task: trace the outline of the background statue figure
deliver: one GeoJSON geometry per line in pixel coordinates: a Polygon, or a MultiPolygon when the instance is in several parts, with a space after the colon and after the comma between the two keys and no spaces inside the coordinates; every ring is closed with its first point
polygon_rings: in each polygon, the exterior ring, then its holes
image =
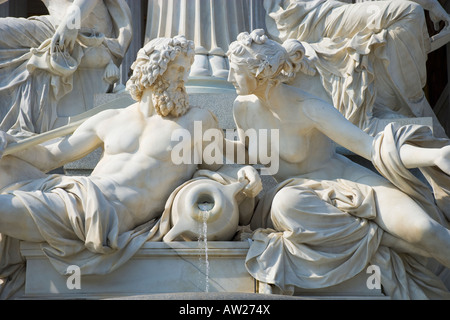
{"type": "Polygon", "coordinates": [[[443,32],[449,32],[450,17],[436,0],[404,1],[370,1],[352,4],[348,4],[338,1],[315,0],[311,1],[285,0],[264,0],[264,6],[267,13],[266,24],[268,33],[272,39],[282,42],[288,39],[296,39],[304,42],[307,55],[318,72],[320,78],[300,75],[296,85],[322,97],[334,105],[351,122],[373,135],[384,129],[385,121],[378,121],[384,119],[415,117],[433,117],[435,136],[447,137],[429,104],[423,90],[426,84],[426,62],[431,46],[423,9],[428,10],[435,25],[442,21],[446,22],[443,32]]]}
{"type": "Polygon", "coordinates": [[[131,17],[128,6],[124,0],[42,0],[50,14],[28,18],[0,18],[0,25],[0,113],[0,129],[15,134],[27,135],[44,132],[66,124],[69,117],[79,114],[93,107],[95,93],[106,93],[119,77],[119,65],[127,50],[131,40],[131,17]]]}
{"type": "Polygon", "coordinates": [[[177,34],[185,34],[195,41],[197,56],[191,72],[190,85],[202,77],[224,78],[228,71],[228,60],[223,58],[223,53],[240,32],[261,28],[266,30],[270,38],[282,43],[287,38],[305,41],[306,52],[318,73],[314,75],[300,75],[295,84],[333,104],[344,116],[370,134],[377,134],[390,119],[401,118],[433,117],[435,136],[447,137],[424,95],[423,89],[425,85],[427,72],[425,63],[427,59],[430,43],[422,7],[429,11],[434,23],[444,21],[447,25],[450,20],[446,12],[436,0],[402,1],[356,1],[362,3],[348,4],[352,1],[295,0],[149,0],[146,41],[159,36],[173,36],[177,34]]]}
{"type": "MultiPolygon", "coordinates": [[[[164,211],[169,197],[174,190],[192,178],[197,169],[223,170],[223,174],[235,180],[247,179],[248,183],[239,195],[241,202],[258,194],[262,187],[257,171],[251,166],[228,168],[219,163],[210,163],[208,158],[199,165],[194,160],[179,164],[173,162],[171,152],[180,143],[193,155],[201,154],[208,145],[191,140],[174,141],[172,135],[177,129],[194,136],[194,121],[201,121],[204,131],[213,128],[219,132],[216,119],[211,112],[198,108],[190,108],[187,94],[184,85],[194,56],[193,43],[180,35],[174,38],[156,38],[141,49],[133,66],[133,74],[127,84],[130,92],[137,102],[123,109],[103,111],[88,119],[71,135],[51,144],[35,146],[3,157],[0,162],[0,278],[7,278],[14,272],[14,263],[20,266],[20,260],[10,244],[15,239],[33,242],[47,242],[52,248],[44,252],[61,275],[65,273],[68,265],[77,264],[83,274],[104,274],[114,270],[127,261],[147,240],[158,241],[164,236],[157,223],[164,211]],[[90,176],[84,177],[50,174],[45,173],[64,164],[80,158],[102,146],[105,152],[90,176]]],[[[2,149],[15,138],[3,133],[0,140],[2,149]]]]}

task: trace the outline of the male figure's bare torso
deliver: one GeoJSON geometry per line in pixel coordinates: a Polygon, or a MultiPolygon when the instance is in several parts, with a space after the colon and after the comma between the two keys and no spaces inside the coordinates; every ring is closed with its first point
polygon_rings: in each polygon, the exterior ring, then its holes
{"type": "MultiPolygon", "coordinates": [[[[125,109],[118,111],[108,111],[105,115],[105,121],[97,123],[95,129],[97,136],[103,141],[104,149],[104,154],[92,173],[91,179],[103,189],[106,194],[110,191],[120,198],[121,202],[134,214],[133,223],[137,225],[159,216],[162,212],[167,199],[172,191],[177,187],[191,178],[198,165],[192,164],[175,165],[171,160],[171,154],[175,145],[179,143],[189,143],[188,148],[196,152],[194,141],[172,141],[172,132],[180,129],[187,130],[193,137],[194,131],[194,120],[201,121],[204,125],[215,124],[215,120],[209,112],[198,108],[191,108],[184,116],[177,118],[170,117],[166,118],[156,114],[145,118],[139,109],[139,104],[135,104],[125,109]],[[115,190],[108,190],[109,181],[114,181],[116,185],[115,190]],[[121,192],[116,192],[119,187],[121,192]]],[[[129,226],[124,225],[126,230],[129,226]]]]}

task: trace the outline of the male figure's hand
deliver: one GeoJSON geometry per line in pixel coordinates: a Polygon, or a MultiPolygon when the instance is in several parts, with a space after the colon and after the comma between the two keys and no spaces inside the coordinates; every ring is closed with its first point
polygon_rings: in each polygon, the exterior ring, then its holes
{"type": "Polygon", "coordinates": [[[246,166],[239,170],[237,175],[238,179],[240,182],[244,182],[246,180],[248,181],[248,185],[244,188],[243,192],[246,196],[251,198],[255,197],[261,192],[263,188],[261,179],[256,169],[251,166],[246,166]]]}

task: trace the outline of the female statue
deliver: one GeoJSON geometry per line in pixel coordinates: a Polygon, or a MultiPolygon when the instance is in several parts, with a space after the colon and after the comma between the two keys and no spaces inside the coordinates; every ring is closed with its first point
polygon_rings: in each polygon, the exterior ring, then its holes
{"type": "MultiPolygon", "coordinates": [[[[409,126],[396,130],[392,125],[374,138],[347,120],[330,103],[286,83],[300,72],[309,72],[310,68],[305,58],[303,45],[298,40],[288,40],[282,45],[268,39],[263,30],[256,30],[250,34],[240,33],[237,41],[231,44],[228,54],[230,61],[229,81],[233,83],[239,95],[234,106],[234,115],[237,127],[242,133],[249,129],[279,129],[280,143],[276,151],[280,153],[279,170],[274,176],[280,184],[259,203],[251,224],[254,230],[253,243],[246,260],[248,270],[257,280],[277,286],[285,293],[293,293],[294,287],[319,288],[335,285],[360,273],[369,263],[382,265],[382,283],[391,297],[442,297],[448,294],[444,286],[426,267],[410,256],[433,257],[446,267],[450,266],[450,232],[447,225],[450,214],[450,197],[447,192],[450,181],[450,147],[448,139],[434,139],[425,127],[409,126]],[[333,141],[371,161],[386,179],[336,153],[333,141]],[[407,170],[411,168],[422,168],[433,186],[438,205],[428,189],[407,170]],[[405,265],[405,270],[417,270],[404,278],[392,278],[395,269],[405,265]],[[421,285],[413,279],[419,273],[427,288],[416,289],[421,285]],[[392,285],[401,282],[401,286],[392,285]]],[[[249,150],[256,150],[241,136],[239,143],[249,150]]]]}

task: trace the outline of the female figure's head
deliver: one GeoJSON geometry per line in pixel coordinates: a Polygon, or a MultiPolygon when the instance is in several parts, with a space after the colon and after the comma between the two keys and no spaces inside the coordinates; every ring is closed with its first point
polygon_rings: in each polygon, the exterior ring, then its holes
{"type": "Polygon", "coordinates": [[[287,82],[295,77],[298,71],[302,71],[312,75],[314,72],[308,65],[305,56],[305,50],[302,44],[296,40],[288,40],[282,45],[268,38],[263,29],[258,29],[250,33],[244,32],[238,35],[237,41],[233,42],[229,47],[228,55],[230,63],[230,72],[228,80],[236,87],[238,94],[251,94],[257,89],[268,85],[272,86],[282,82],[287,82]]]}

